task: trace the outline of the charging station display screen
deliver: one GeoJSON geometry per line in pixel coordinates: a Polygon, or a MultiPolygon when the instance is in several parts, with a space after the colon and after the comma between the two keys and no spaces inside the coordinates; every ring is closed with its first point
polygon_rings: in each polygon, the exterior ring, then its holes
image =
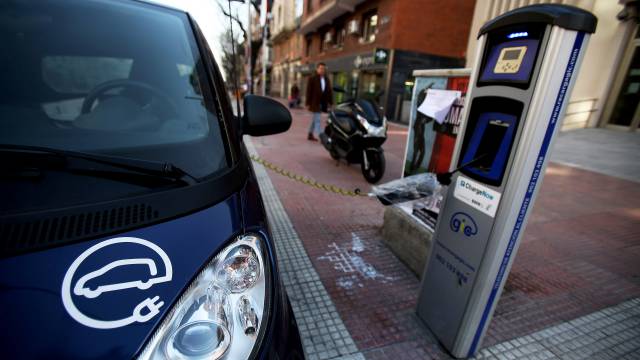
{"type": "Polygon", "coordinates": [[[520,88],[528,88],[536,62],[537,55],[543,31],[539,26],[532,25],[525,27],[508,28],[491,34],[488,39],[478,80],[478,86],[489,85],[503,85],[512,86],[520,88]]]}
{"type": "Polygon", "coordinates": [[[480,78],[481,82],[505,82],[527,83],[529,82],[535,62],[535,58],[538,46],[538,40],[524,40],[517,40],[504,42],[493,47],[490,51],[487,61],[484,65],[480,78]]]}
{"type": "Polygon", "coordinates": [[[502,49],[492,73],[499,74],[514,74],[518,72],[522,64],[523,60],[528,48],[525,46],[521,46],[517,47],[510,47],[502,49]]]}

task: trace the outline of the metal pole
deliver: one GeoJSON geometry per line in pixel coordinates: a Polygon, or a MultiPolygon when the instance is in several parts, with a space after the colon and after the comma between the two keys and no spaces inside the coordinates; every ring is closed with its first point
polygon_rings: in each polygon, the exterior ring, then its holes
{"type": "Polygon", "coordinates": [[[262,59],[263,57],[262,66],[262,96],[266,96],[266,86],[267,68],[268,56],[267,35],[267,28],[269,20],[269,13],[265,11],[265,23],[263,27],[262,38],[262,50],[263,54],[262,59]]]}
{"type": "Polygon", "coordinates": [[[248,44],[247,49],[247,74],[248,88],[249,94],[253,94],[253,89],[252,70],[253,72],[252,63],[252,29],[251,6],[252,8],[251,0],[247,1],[248,17],[248,28],[247,35],[248,39],[247,40],[248,44]]]}

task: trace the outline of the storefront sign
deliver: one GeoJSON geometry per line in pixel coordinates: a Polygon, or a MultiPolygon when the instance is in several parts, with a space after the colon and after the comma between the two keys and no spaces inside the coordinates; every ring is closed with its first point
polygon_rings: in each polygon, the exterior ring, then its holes
{"type": "Polygon", "coordinates": [[[301,73],[304,74],[309,74],[313,72],[314,68],[314,64],[302,64],[304,65],[299,65],[296,70],[301,73]]]}
{"type": "Polygon", "coordinates": [[[357,68],[362,68],[370,66],[374,64],[375,64],[373,56],[366,56],[358,55],[354,60],[354,66],[357,68]]]}
{"type": "Polygon", "coordinates": [[[389,49],[377,48],[374,51],[374,63],[379,64],[387,64],[389,60],[390,54],[390,53],[389,49]]]}

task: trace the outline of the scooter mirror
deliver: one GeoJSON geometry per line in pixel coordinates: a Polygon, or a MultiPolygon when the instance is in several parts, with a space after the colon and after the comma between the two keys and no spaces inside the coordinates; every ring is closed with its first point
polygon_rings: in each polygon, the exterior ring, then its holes
{"type": "Polygon", "coordinates": [[[332,88],[334,92],[342,93],[346,93],[346,90],[343,88],[339,86],[333,86],[333,88],[332,88]]]}

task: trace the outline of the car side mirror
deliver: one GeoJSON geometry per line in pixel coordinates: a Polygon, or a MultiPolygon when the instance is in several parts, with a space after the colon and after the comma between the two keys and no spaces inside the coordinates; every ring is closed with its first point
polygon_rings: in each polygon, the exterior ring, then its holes
{"type": "Polygon", "coordinates": [[[243,134],[254,136],[261,136],[275,134],[285,132],[290,128],[292,121],[291,115],[288,109],[280,103],[270,98],[254,95],[246,95],[244,98],[244,113],[242,117],[242,129],[243,134]]]}

